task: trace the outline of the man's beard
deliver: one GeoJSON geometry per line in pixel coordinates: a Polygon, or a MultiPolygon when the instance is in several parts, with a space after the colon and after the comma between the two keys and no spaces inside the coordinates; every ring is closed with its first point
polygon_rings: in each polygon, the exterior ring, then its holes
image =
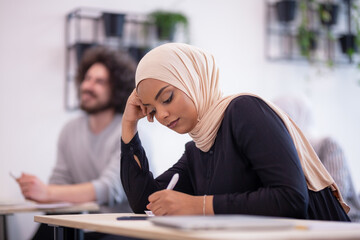
{"type": "MultiPolygon", "coordinates": [[[[80,102],[80,108],[87,113],[91,115],[94,114],[96,114],[109,109],[114,107],[113,106],[111,103],[111,100],[110,100],[105,103],[98,103],[95,105],[91,106],[87,106],[80,102]]],[[[95,98],[97,98],[97,96],[92,92],[86,92],[91,95],[95,98]]]]}

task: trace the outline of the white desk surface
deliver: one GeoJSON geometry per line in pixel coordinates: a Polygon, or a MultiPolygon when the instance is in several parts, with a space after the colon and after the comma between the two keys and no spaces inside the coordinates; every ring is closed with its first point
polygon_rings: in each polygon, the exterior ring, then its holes
{"type": "Polygon", "coordinates": [[[93,202],[89,202],[77,204],[64,203],[44,204],[39,204],[34,202],[28,201],[27,201],[23,203],[0,205],[0,214],[3,215],[7,215],[15,213],[26,212],[37,212],[56,213],[69,213],[76,212],[93,211],[97,211],[99,210],[99,206],[97,203],[93,202]]]}
{"type": "Polygon", "coordinates": [[[65,215],[41,216],[35,216],[34,221],[36,222],[65,227],[81,229],[86,229],[99,232],[139,238],[154,239],[181,240],[187,239],[192,240],[213,239],[225,240],[234,239],[324,239],[360,239],[360,223],[342,223],[325,221],[295,220],[284,219],[284,221],[290,221],[295,222],[297,226],[306,226],[307,229],[302,227],[283,230],[258,230],[254,231],[240,230],[182,230],[156,226],[150,222],[145,220],[123,220],[119,221],[115,219],[120,216],[128,216],[133,214],[112,213],[114,214],[87,214],[65,215]]]}

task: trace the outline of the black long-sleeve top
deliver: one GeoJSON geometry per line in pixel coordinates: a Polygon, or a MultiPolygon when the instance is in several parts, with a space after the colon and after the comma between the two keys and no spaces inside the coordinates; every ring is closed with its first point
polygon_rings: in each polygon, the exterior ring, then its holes
{"type": "Polygon", "coordinates": [[[148,203],[148,196],[156,191],[165,189],[174,173],[179,173],[179,180],[174,190],[193,195],[214,195],[213,206],[215,214],[245,214],[289,217],[307,219],[348,220],[347,216],[328,188],[316,193],[308,190],[300,162],[293,142],[285,126],[281,120],[266,103],[257,98],[249,96],[241,96],[234,99],[229,105],[225,113],[214,144],[208,152],[203,152],[195,146],[193,141],[186,144],[184,154],[171,168],[155,179],[149,169],[145,152],[141,145],[138,134],[127,144],[121,143],[121,180],[131,206],[134,212],[143,213],[148,203]],[[135,154],[141,162],[141,169],[137,164],[134,159],[135,154]],[[323,206],[324,202],[324,198],[327,206],[323,206]]]}

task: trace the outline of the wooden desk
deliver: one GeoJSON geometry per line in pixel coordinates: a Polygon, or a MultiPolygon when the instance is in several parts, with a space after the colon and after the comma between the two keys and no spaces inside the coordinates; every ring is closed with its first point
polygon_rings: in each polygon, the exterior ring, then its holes
{"type": "Polygon", "coordinates": [[[296,223],[296,225],[307,226],[309,229],[302,229],[294,228],[283,230],[244,230],[189,230],[185,231],[164,227],[155,226],[150,222],[146,220],[127,220],[117,221],[116,218],[120,216],[127,216],[132,214],[84,214],[80,215],[67,215],[45,216],[35,216],[34,221],[55,226],[55,235],[60,239],[65,239],[63,234],[68,228],[83,229],[99,232],[139,238],[150,239],[184,240],[184,239],[195,240],[203,240],[208,239],[212,240],[249,239],[325,239],[360,239],[360,224],[356,223],[341,223],[325,221],[295,220],[284,219],[284,221],[291,221],[296,223]]]}
{"type": "Polygon", "coordinates": [[[98,204],[94,202],[90,202],[77,204],[56,204],[58,203],[52,204],[38,204],[34,202],[33,202],[28,201],[20,204],[6,205],[0,205],[0,215],[9,215],[14,213],[25,212],[35,212],[58,213],[67,213],[80,212],[99,211],[99,206],[98,204]]]}
{"type": "Polygon", "coordinates": [[[11,215],[15,213],[30,212],[34,212],[57,213],[63,213],[61,214],[70,213],[93,212],[99,211],[99,205],[94,202],[90,202],[78,204],[39,204],[29,201],[25,201],[27,202],[10,205],[12,204],[4,205],[0,205],[0,239],[8,239],[7,232],[7,221],[6,219],[7,215],[11,215]]]}

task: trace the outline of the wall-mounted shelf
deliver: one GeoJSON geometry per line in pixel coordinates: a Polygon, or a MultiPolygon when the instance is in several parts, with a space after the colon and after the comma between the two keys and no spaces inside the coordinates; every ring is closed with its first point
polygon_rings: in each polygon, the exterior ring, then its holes
{"type": "MultiPolygon", "coordinates": [[[[160,25],[171,22],[172,37],[168,39],[160,39],[158,35],[159,23],[156,23],[154,16],[147,14],[139,14],[109,11],[105,10],[89,8],[77,8],[66,15],[65,32],[65,42],[66,46],[65,67],[65,81],[64,104],[66,110],[74,110],[78,108],[78,100],[77,91],[75,83],[75,77],[78,64],[87,48],[96,45],[103,45],[116,50],[126,51],[138,62],[150,49],[163,43],[172,41],[183,42],[188,42],[186,28],[181,28],[181,25],[176,24],[171,17],[179,17],[179,13],[161,12],[170,18],[162,20],[160,25]]],[[[187,17],[180,15],[184,18],[187,17]]]]}
{"type": "Polygon", "coordinates": [[[75,77],[78,64],[84,52],[90,47],[97,45],[104,45],[110,48],[127,51],[137,62],[154,44],[154,38],[151,33],[153,27],[149,21],[147,15],[126,13],[87,8],[79,8],[72,11],[66,16],[65,33],[66,54],[65,55],[65,82],[64,103],[66,110],[74,110],[78,108],[78,100],[75,82],[75,77]]]}
{"type": "Polygon", "coordinates": [[[351,64],[359,58],[359,54],[355,53],[351,55],[343,52],[339,39],[346,33],[356,33],[354,14],[355,9],[351,4],[359,4],[357,0],[320,1],[314,0],[300,0],[294,1],[288,0],[284,1],[280,0],[266,0],[265,4],[266,14],[265,22],[266,28],[265,55],[269,61],[285,61],[320,62],[327,63],[332,65],[343,64],[351,64]],[[323,4],[335,4],[336,9],[333,11],[332,5],[326,5],[325,9],[323,4]],[[329,14],[335,12],[334,18],[328,18],[329,14]],[[304,47],[301,48],[300,41],[304,47]],[[300,35],[300,26],[302,30],[300,35]]]}

